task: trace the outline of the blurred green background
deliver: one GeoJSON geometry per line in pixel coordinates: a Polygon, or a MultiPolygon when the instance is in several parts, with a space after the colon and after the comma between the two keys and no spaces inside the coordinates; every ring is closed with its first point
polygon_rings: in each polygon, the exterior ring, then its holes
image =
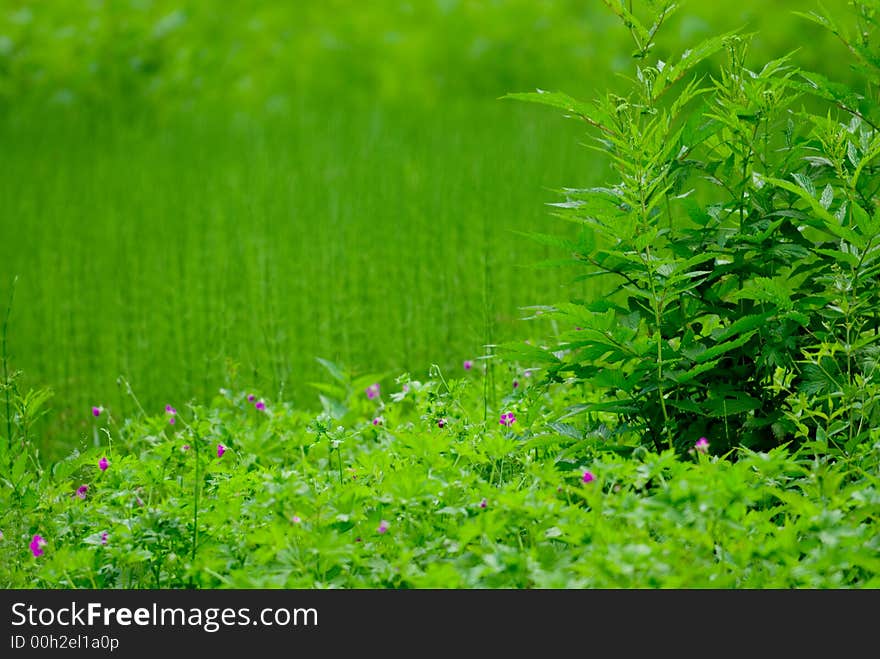
{"type": "MultiPolygon", "coordinates": [[[[422,374],[432,362],[454,371],[491,341],[538,336],[552,329],[520,321],[523,306],[555,302],[584,292],[569,283],[572,271],[528,267],[543,258],[564,256],[523,238],[519,231],[568,232],[546,210],[559,187],[595,184],[606,176],[603,159],[578,144],[588,138],[582,126],[541,109],[498,100],[506,92],[549,88],[587,99],[626,84],[619,75],[633,72],[630,37],[600,0],[342,1],[54,0],[48,3],[5,0],[0,5],[0,300],[5,308],[13,276],[19,276],[10,332],[11,365],[25,372],[23,384],[49,385],[56,391],[48,436],[59,442],[91,429],[90,405],[104,405],[121,414],[131,407],[116,382],[123,374],[148,410],[212,394],[219,386],[244,386],[312,408],[318,402],[307,383],[326,379],[314,357],[336,360],[355,372],[422,374]]],[[[811,2],[741,0],[715,3],[686,3],[660,34],[658,55],[671,58],[713,34],[739,28],[757,32],[752,52],[756,65],[799,48],[794,63],[834,76],[847,75],[845,50],[830,35],[791,12],[815,7],[811,2]]]]}

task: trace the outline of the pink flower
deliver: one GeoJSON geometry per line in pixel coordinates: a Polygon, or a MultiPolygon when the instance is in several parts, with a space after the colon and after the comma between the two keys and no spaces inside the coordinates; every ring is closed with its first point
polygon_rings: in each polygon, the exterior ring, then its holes
{"type": "Polygon", "coordinates": [[[472,369],[473,367],[473,361],[469,360],[464,360],[463,365],[464,370],[468,371],[472,369]]]}
{"type": "Polygon", "coordinates": [[[374,417],[372,421],[372,425],[377,426],[382,425],[383,421],[382,417],[374,417]]]}
{"type": "Polygon", "coordinates": [[[437,426],[442,429],[443,428],[448,424],[448,422],[445,418],[441,418],[437,420],[437,426]]]}
{"type": "Polygon", "coordinates": [[[177,410],[172,406],[170,404],[165,406],[165,412],[173,416],[177,414],[177,410]]]}
{"type": "Polygon", "coordinates": [[[168,422],[170,425],[174,425],[176,422],[176,420],[174,416],[170,416],[168,422]]]}
{"type": "Polygon", "coordinates": [[[266,407],[265,403],[261,400],[256,403],[255,404],[255,408],[259,411],[265,411],[266,407]]]}
{"type": "Polygon", "coordinates": [[[595,479],[595,475],[591,472],[589,470],[585,470],[583,474],[582,479],[584,483],[588,483],[594,481],[595,479]]]}
{"type": "Polygon", "coordinates": [[[366,388],[365,392],[368,399],[372,400],[380,396],[380,386],[378,383],[374,383],[366,388]]]}
{"type": "Polygon", "coordinates": [[[217,446],[217,454],[218,458],[221,458],[226,451],[226,447],[221,443],[220,442],[217,446]]]}
{"type": "Polygon", "coordinates": [[[255,399],[255,395],[253,394],[249,394],[247,397],[247,401],[253,403],[255,399]]]}
{"type": "Polygon", "coordinates": [[[532,374],[533,373],[529,370],[525,370],[523,374],[525,376],[523,377],[530,378],[532,374]]]}
{"type": "Polygon", "coordinates": [[[39,535],[35,534],[29,546],[35,557],[43,556],[44,552],[43,547],[47,545],[46,540],[39,535]]]}
{"type": "Polygon", "coordinates": [[[186,444],[181,447],[181,450],[185,452],[190,450],[191,446],[188,444],[186,444]]]}
{"type": "Polygon", "coordinates": [[[377,530],[378,533],[382,534],[386,533],[389,527],[389,522],[385,520],[381,520],[377,530]]]}
{"type": "Polygon", "coordinates": [[[298,515],[293,515],[292,519],[290,520],[294,523],[297,524],[301,523],[302,520],[301,519],[298,515]]]}
{"type": "Polygon", "coordinates": [[[480,503],[479,506],[479,507],[484,509],[487,507],[488,503],[486,498],[483,498],[480,503]]]}
{"type": "Polygon", "coordinates": [[[702,437],[695,443],[694,448],[697,452],[704,453],[708,453],[709,443],[706,437],[702,437]]]}
{"type": "Polygon", "coordinates": [[[103,411],[103,408],[98,406],[94,406],[90,409],[94,417],[99,417],[103,411]]]}
{"type": "Polygon", "coordinates": [[[105,531],[101,533],[101,543],[102,545],[106,545],[108,541],[108,532],[105,531]]]}
{"type": "Polygon", "coordinates": [[[76,491],[76,496],[83,500],[86,498],[87,493],[88,489],[88,485],[82,484],[76,491]]]}
{"type": "Polygon", "coordinates": [[[513,412],[506,412],[501,415],[499,422],[502,425],[509,427],[513,425],[516,421],[516,418],[513,412]]]}
{"type": "Polygon", "coordinates": [[[110,464],[106,457],[101,457],[103,458],[99,461],[98,465],[101,470],[102,471],[106,471],[110,464]]]}

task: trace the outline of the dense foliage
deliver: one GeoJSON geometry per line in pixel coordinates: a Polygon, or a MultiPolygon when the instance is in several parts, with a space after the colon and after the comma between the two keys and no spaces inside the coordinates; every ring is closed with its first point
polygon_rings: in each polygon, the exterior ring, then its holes
{"type": "Polygon", "coordinates": [[[747,37],[734,34],[712,38],[665,62],[652,56],[655,37],[674,5],[658,2],[651,23],[643,24],[621,4],[616,8],[640,49],[632,91],[626,95],[611,94],[587,104],[558,93],[514,94],[518,98],[555,106],[587,122],[597,135],[598,148],[611,155],[616,181],[601,187],[567,190],[556,214],[583,227],[577,241],[559,241],[587,271],[584,277],[602,276],[601,296],[552,308],[566,330],[557,346],[526,351],[545,365],[552,380],[572,379],[590,384],[599,395],[569,412],[612,413],[622,421],[619,430],[637,434],[652,445],[684,449],[689,432],[716,438],[717,445],[766,449],[795,440],[846,454],[880,436],[880,386],[878,368],[880,329],[880,204],[877,199],[880,104],[873,93],[880,78],[872,8],[861,6],[862,29],[849,38],[825,14],[807,16],[839,34],[859,63],[860,85],[855,88],[797,68],[788,56],[750,67],[747,37]],[[720,50],[727,54],[727,64],[708,79],[693,74],[694,67],[720,50]]]}
{"type": "Polygon", "coordinates": [[[620,446],[551,419],[574,396],[565,386],[546,392],[520,372],[521,385],[485,417],[484,379],[478,366],[454,380],[436,370],[423,383],[404,376],[392,385],[376,387],[370,379],[351,380],[334,368],[337,379],[324,387],[327,411],[317,416],[242,392],[223,391],[208,407],[188,406],[120,422],[106,409],[94,418],[95,439],[40,474],[22,452],[1,495],[0,585],[24,587],[293,587],[572,588],[576,587],[775,588],[879,587],[880,537],[876,532],[880,444],[859,447],[846,461],[779,448],[763,454],[742,449],[736,462],[710,456],[693,435],[685,440],[698,446],[685,461],[672,452],[620,446]]]}

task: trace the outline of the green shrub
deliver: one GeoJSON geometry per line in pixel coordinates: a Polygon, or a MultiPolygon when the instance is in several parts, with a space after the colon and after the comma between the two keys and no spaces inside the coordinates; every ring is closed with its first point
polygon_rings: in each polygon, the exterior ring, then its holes
{"type": "Polygon", "coordinates": [[[632,3],[607,1],[637,43],[635,72],[629,92],[581,102],[560,93],[510,94],[513,98],[550,105],[586,122],[596,140],[594,147],[610,158],[615,179],[605,187],[566,190],[555,214],[580,226],[577,240],[539,238],[563,246],[588,277],[601,280],[599,298],[547,307],[565,330],[549,348],[511,349],[545,367],[548,381],[574,380],[589,384],[593,395],[567,413],[613,414],[619,432],[634,432],[654,446],[688,450],[703,435],[717,452],[736,446],[765,449],[794,440],[846,452],[875,434],[880,415],[877,361],[880,249],[880,207],[877,200],[880,107],[874,94],[880,74],[880,52],[873,46],[875,2],[860,2],[854,38],[823,14],[807,15],[843,38],[864,84],[858,90],[798,68],[788,55],[755,67],[748,64],[749,35],[729,34],[711,38],[665,62],[652,55],[659,30],[675,5],[648,1],[649,21],[642,20],[628,9],[632,3]],[[717,53],[726,54],[726,63],[708,79],[694,74],[694,68],[717,53]]]}

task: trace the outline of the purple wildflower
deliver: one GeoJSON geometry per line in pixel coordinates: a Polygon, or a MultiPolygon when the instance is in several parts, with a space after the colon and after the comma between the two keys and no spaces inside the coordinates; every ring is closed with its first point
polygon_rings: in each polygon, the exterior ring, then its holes
{"type": "Polygon", "coordinates": [[[94,406],[90,409],[94,417],[99,417],[103,411],[103,408],[99,406],[94,406]]]}
{"type": "Polygon", "coordinates": [[[176,418],[172,415],[171,417],[170,415],[168,422],[170,425],[174,425],[176,422],[176,418]]]}
{"type": "Polygon", "coordinates": [[[513,412],[506,412],[501,415],[499,422],[502,425],[509,427],[513,425],[516,421],[516,418],[513,412]]]}
{"type": "Polygon", "coordinates": [[[530,378],[532,374],[531,370],[525,370],[523,374],[525,378],[530,378]]]}
{"type": "Polygon", "coordinates": [[[101,470],[102,471],[106,471],[110,464],[106,457],[101,457],[103,458],[99,461],[98,465],[101,470]]]}
{"type": "Polygon", "coordinates": [[[487,507],[488,503],[486,498],[483,498],[480,502],[479,507],[484,509],[487,507]]]}
{"type": "Polygon", "coordinates": [[[46,540],[36,533],[29,544],[29,546],[34,556],[37,557],[42,556],[44,553],[43,547],[47,545],[46,540]]]}
{"type": "Polygon", "coordinates": [[[217,446],[217,454],[218,458],[221,458],[226,451],[226,447],[221,443],[220,442],[217,446]]]}
{"type": "Polygon", "coordinates": [[[377,417],[374,417],[372,421],[372,425],[377,426],[381,425],[383,424],[383,420],[381,416],[377,417]]]}
{"type": "Polygon", "coordinates": [[[76,491],[76,496],[83,500],[85,499],[89,488],[87,484],[82,484],[76,491]]]}
{"type": "Polygon", "coordinates": [[[181,447],[181,450],[185,452],[190,450],[191,446],[188,444],[186,444],[181,447]]]}
{"type": "Polygon", "coordinates": [[[265,411],[266,407],[265,402],[261,400],[255,403],[255,408],[259,411],[265,411]]]}
{"type": "Polygon", "coordinates": [[[514,379],[512,384],[513,388],[513,389],[517,389],[519,386],[519,381],[515,379],[514,379]]]}
{"type": "Polygon", "coordinates": [[[173,416],[177,414],[177,410],[172,406],[169,404],[165,406],[165,412],[173,416]]]}
{"type": "Polygon", "coordinates": [[[382,534],[386,533],[389,527],[389,522],[385,520],[381,520],[377,530],[378,533],[382,534]]]}
{"type": "Polygon", "coordinates": [[[365,392],[368,399],[372,400],[377,398],[380,394],[380,386],[378,383],[374,383],[366,388],[365,392]]]}
{"type": "Polygon", "coordinates": [[[101,533],[101,543],[102,545],[106,545],[108,541],[108,532],[105,531],[101,533]]]}
{"type": "Polygon", "coordinates": [[[247,401],[251,403],[253,403],[255,399],[255,395],[253,394],[249,394],[247,397],[247,401]]]}
{"type": "Polygon", "coordinates": [[[441,418],[437,420],[437,426],[442,429],[443,428],[448,424],[448,422],[445,418],[441,418]]]}
{"type": "Polygon", "coordinates": [[[591,472],[589,470],[585,470],[583,474],[582,479],[584,483],[588,483],[594,481],[595,479],[595,475],[591,472]]]}
{"type": "Polygon", "coordinates": [[[466,360],[463,362],[463,366],[464,370],[468,371],[472,369],[473,367],[473,361],[471,360],[466,360]]]}
{"type": "Polygon", "coordinates": [[[297,524],[301,523],[302,519],[297,515],[293,515],[291,519],[292,522],[296,524],[297,524]]]}
{"type": "Polygon", "coordinates": [[[700,437],[694,446],[695,450],[701,453],[708,453],[709,443],[706,437],[700,437]]]}

